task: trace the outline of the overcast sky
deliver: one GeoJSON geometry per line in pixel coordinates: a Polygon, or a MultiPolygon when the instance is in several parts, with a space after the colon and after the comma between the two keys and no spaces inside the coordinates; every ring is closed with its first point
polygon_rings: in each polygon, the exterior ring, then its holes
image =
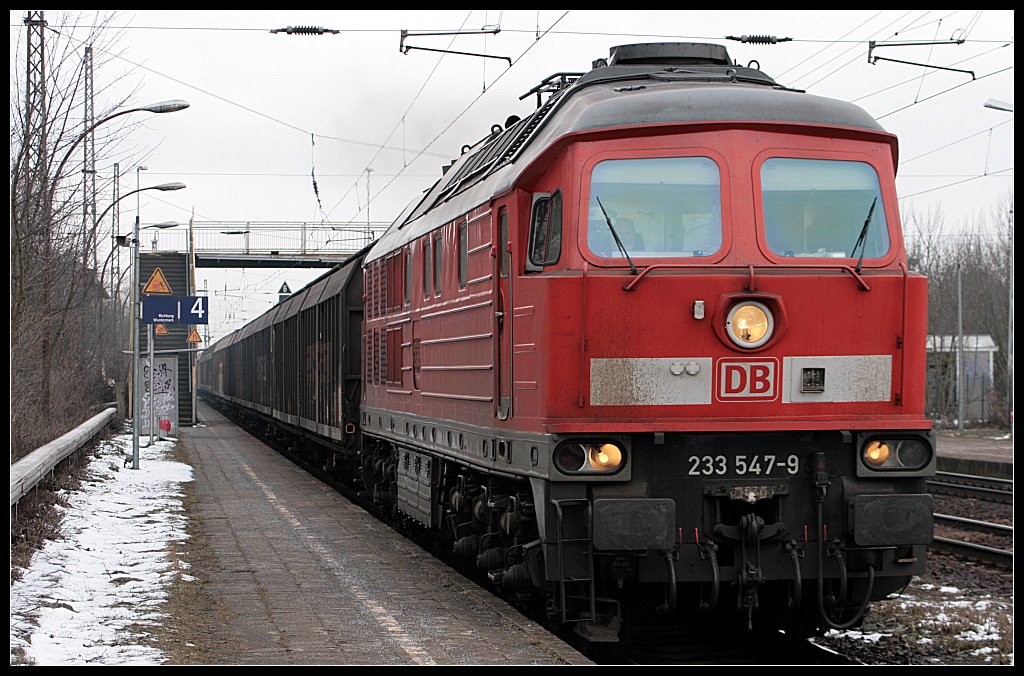
{"type": "MultiPolygon", "coordinates": [[[[115,49],[96,56],[97,111],[130,94],[134,106],[170,99],[189,100],[190,109],[167,115],[141,114],[119,156],[100,159],[98,173],[112,177],[112,162],[120,161],[123,193],[142,185],[181,180],[189,188],[171,193],[141,193],[141,222],[187,221],[194,209],[196,221],[390,221],[440,174],[440,167],[513,113],[523,117],[533,109],[535,98],[518,99],[552,72],[590,70],[592,60],[608,56],[610,46],[649,41],[694,41],[723,43],[737,62],[758,61],[762,70],[784,85],[852,102],[864,108],[901,141],[898,186],[903,214],[942,208],[950,235],[990,214],[1013,185],[1013,114],[983,107],[990,98],[1013,103],[1013,10],[678,11],[566,10],[274,11],[141,11],[117,13],[111,24],[122,28],[115,49]],[[477,30],[500,26],[500,34],[408,37],[407,46],[489,53],[509,60],[400,49],[401,31],[477,30]],[[875,56],[974,71],[975,75],[884,61],[868,63],[868,42],[959,40],[964,43],[875,49],[875,56]],[[746,45],[723,38],[754,34],[793,38],[777,45],[746,45]],[[308,36],[268,32],[273,29],[302,25],[336,29],[340,33],[308,36]]],[[[274,270],[220,271],[199,269],[198,287],[210,286],[214,338],[269,309],[283,281],[296,290],[323,271],[274,270]]],[[[11,10],[12,76],[24,69],[24,10],[11,10]]],[[[122,201],[121,229],[126,231],[135,215],[135,199],[122,201]]],[[[84,39],[85,28],[71,30],[71,39],[84,39]]],[[[46,19],[55,25],[58,11],[47,10],[46,19]]],[[[98,211],[111,201],[109,195],[99,198],[98,211]]],[[[96,14],[83,13],[80,23],[90,23],[96,14]]]]}

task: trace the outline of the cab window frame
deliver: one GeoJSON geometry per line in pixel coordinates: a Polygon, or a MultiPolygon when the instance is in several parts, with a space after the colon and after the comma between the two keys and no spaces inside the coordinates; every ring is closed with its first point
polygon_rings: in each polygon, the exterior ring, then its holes
{"type": "Polygon", "coordinates": [[[542,192],[534,193],[531,207],[530,230],[526,263],[526,272],[538,272],[549,266],[556,265],[561,258],[562,236],[564,225],[564,203],[562,189],[557,189],[552,193],[542,192]]]}
{"type": "MultiPolygon", "coordinates": [[[[733,208],[732,204],[733,174],[730,163],[723,153],[709,146],[704,138],[694,138],[691,145],[674,147],[656,146],[646,147],[640,146],[595,152],[583,161],[580,176],[580,192],[577,205],[580,215],[580,226],[577,230],[577,245],[582,256],[595,266],[614,268],[628,266],[626,258],[615,247],[613,255],[603,255],[592,250],[588,241],[590,228],[590,204],[596,200],[592,178],[594,170],[600,163],[611,160],[641,160],[698,158],[711,161],[717,170],[718,178],[718,201],[713,205],[718,216],[719,240],[717,250],[704,252],[697,256],[637,256],[627,245],[627,251],[638,267],[657,265],[670,265],[674,267],[704,267],[718,263],[727,257],[733,245],[733,208]]],[[[605,223],[604,215],[599,211],[601,224],[605,223]]],[[[609,213],[615,226],[615,217],[609,213]]],[[[609,209],[609,204],[604,202],[605,208],[609,209]]]]}
{"type": "Polygon", "coordinates": [[[865,164],[873,171],[876,183],[878,201],[875,205],[870,226],[869,237],[878,233],[878,228],[884,228],[889,249],[879,256],[864,255],[863,267],[880,268],[891,264],[903,249],[898,216],[894,211],[895,190],[894,177],[885,171],[884,159],[865,152],[785,148],[775,147],[764,149],[754,157],[750,166],[752,191],[754,199],[756,240],[759,248],[764,256],[773,263],[792,266],[834,266],[839,267],[855,265],[860,257],[860,247],[851,256],[848,252],[854,245],[870,209],[870,201],[863,206],[863,213],[856,211],[851,222],[854,226],[847,234],[851,235],[842,256],[836,250],[833,255],[817,256],[806,255],[800,256],[777,252],[769,242],[762,173],[765,164],[771,160],[778,159],[833,161],[865,164]]]}

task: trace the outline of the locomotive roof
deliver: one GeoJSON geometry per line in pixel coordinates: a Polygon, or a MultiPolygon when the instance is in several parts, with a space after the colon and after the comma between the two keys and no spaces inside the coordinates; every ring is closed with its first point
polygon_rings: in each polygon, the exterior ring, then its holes
{"type": "Polygon", "coordinates": [[[862,108],[844,101],[817,96],[782,86],[758,69],[732,64],[723,46],[696,43],[659,43],[613,47],[610,60],[595,62],[595,68],[556,92],[529,116],[502,129],[496,124],[494,133],[463,154],[425,194],[412,202],[372,248],[365,261],[370,261],[413,240],[511,188],[520,174],[546,149],[565,135],[599,129],[692,122],[782,122],[859,129],[883,134],[887,132],[862,108]]]}

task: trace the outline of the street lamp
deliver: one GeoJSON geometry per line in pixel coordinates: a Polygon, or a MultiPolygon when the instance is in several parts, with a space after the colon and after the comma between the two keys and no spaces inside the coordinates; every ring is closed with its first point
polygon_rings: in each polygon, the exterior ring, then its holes
{"type": "MultiPolygon", "coordinates": [[[[188,108],[190,104],[184,100],[176,99],[156,103],[120,111],[107,116],[94,123],[79,135],[71,145],[53,173],[52,183],[45,192],[45,201],[43,205],[43,219],[46,230],[45,237],[46,256],[49,256],[51,244],[51,226],[50,221],[54,197],[61,177],[61,173],[76,147],[80,144],[82,140],[99,126],[117,117],[135,112],[150,112],[159,114],[173,112],[188,108]]],[[[46,410],[50,408],[50,388],[49,384],[50,362],[49,339],[44,337],[42,343],[44,371],[47,375],[44,384],[44,399],[46,410]]],[[[44,272],[44,311],[49,312],[49,297],[50,281],[44,272]]]]}
{"type": "MultiPolygon", "coordinates": [[[[144,191],[150,190],[171,191],[186,188],[185,184],[178,182],[173,182],[152,186],[148,186],[144,188],[140,188],[125,194],[106,208],[97,219],[97,222],[101,222],[103,218],[113,207],[117,203],[131,196],[144,191]]],[[[126,246],[126,237],[117,237],[118,246],[126,246]]],[[[146,226],[149,227],[157,227],[155,226],[146,226]]],[[[135,220],[138,221],[138,216],[135,220]]]]}
{"type": "Polygon", "coordinates": [[[1012,113],[1014,112],[1013,104],[1004,102],[996,99],[989,99],[985,102],[984,107],[1012,113]]]}
{"type": "MultiPolygon", "coordinates": [[[[184,183],[173,182],[137,189],[125,194],[109,205],[100,215],[96,220],[97,224],[101,223],[106,214],[118,203],[131,196],[144,191],[151,190],[169,191],[182,189],[186,187],[184,183]]],[[[127,235],[115,235],[115,241],[118,246],[123,247],[129,246],[130,242],[127,235]]],[[[103,268],[105,272],[106,263],[110,261],[116,250],[111,251],[104,263],[103,268]]],[[[138,222],[138,215],[135,221],[138,222]]],[[[154,226],[145,226],[148,227],[156,227],[154,226]]]]}
{"type": "MultiPolygon", "coordinates": [[[[1011,442],[1014,434],[1013,407],[1013,366],[1014,336],[1014,293],[1013,289],[1014,281],[1014,247],[1013,212],[1011,207],[1010,216],[1010,252],[1008,312],[1007,374],[1007,404],[1009,420],[1011,442]]],[[[989,99],[985,102],[984,107],[1011,113],[1015,113],[1013,103],[1008,103],[995,99],[989,99]]]]}
{"type": "Polygon", "coordinates": [[[54,174],[54,180],[50,190],[51,200],[60,178],[61,172],[75,149],[81,141],[99,126],[115,118],[134,112],[150,112],[159,114],[179,111],[189,107],[189,103],[183,100],[170,100],[117,112],[107,116],[96,122],[83,132],[72,144],[58,166],[54,174]]]}

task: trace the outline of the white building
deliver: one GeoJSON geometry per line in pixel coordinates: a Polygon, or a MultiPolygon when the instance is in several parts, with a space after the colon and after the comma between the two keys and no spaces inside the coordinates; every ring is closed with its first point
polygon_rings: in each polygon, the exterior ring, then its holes
{"type": "MultiPolygon", "coordinates": [[[[998,349],[990,334],[963,335],[963,366],[965,398],[964,403],[965,420],[986,420],[991,414],[994,379],[994,356],[998,349]]],[[[928,335],[927,340],[927,379],[926,414],[935,417],[955,418],[957,410],[957,335],[928,335]]]]}

